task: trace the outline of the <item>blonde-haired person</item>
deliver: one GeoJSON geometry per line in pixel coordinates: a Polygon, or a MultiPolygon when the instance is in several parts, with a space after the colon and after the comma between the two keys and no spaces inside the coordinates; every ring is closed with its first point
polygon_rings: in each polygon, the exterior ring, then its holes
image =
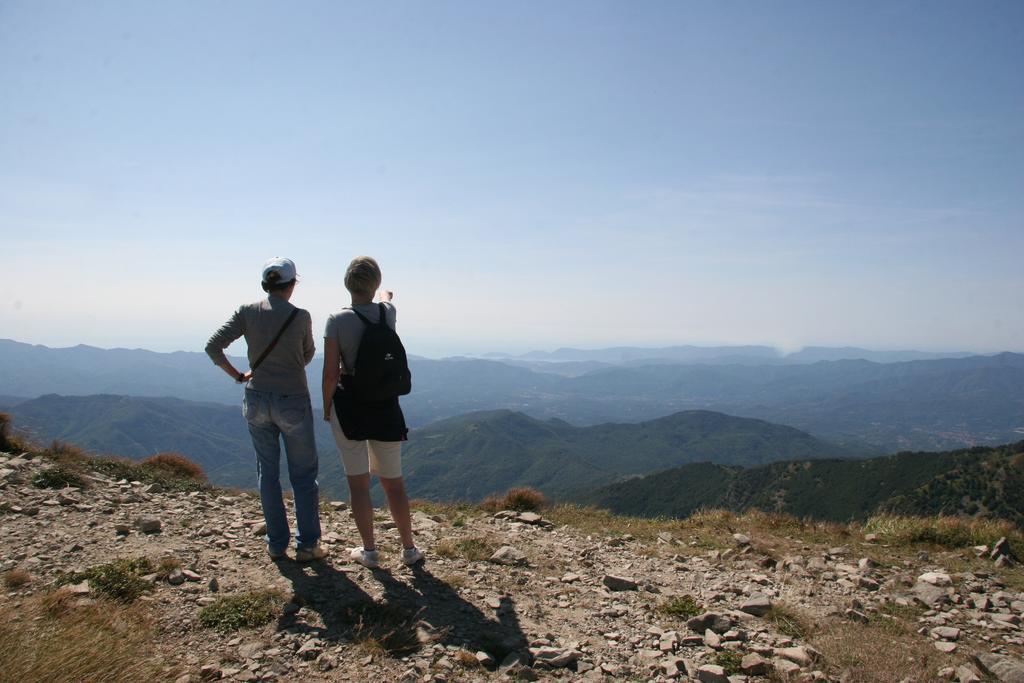
{"type": "Polygon", "coordinates": [[[423,553],[417,548],[413,537],[408,500],[401,471],[401,442],[405,440],[407,431],[397,396],[391,400],[369,403],[355,401],[343,385],[343,375],[352,376],[364,332],[369,324],[380,324],[382,314],[388,327],[395,329],[396,314],[392,291],[381,291],[379,305],[372,302],[382,280],[380,267],[372,257],[359,256],[350,263],[345,273],[344,284],[351,297],[351,305],[330,316],[326,324],[323,374],[322,379],[324,419],[330,423],[346,474],[353,516],[362,541],[362,547],[351,549],[350,559],[370,569],[380,567],[373,526],[373,513],[370,495],[370,475],[377,475],[387,498],[390,512],[400,534],[403,546],[402,563],[413,566],[424,559],[423,553]]]}

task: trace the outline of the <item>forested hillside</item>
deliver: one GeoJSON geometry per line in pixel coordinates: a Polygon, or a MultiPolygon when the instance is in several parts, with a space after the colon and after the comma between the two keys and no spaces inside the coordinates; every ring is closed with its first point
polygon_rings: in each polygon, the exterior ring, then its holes
{"type": "Polygon", "coordinates": [[[1024,526],[1024,441],[1000,447],[983,447],[940,453],[909,452],[863,460],[804,460],[774,463],[747,469],[708,463],[693,464],[614,484],[578,497],[578,501],[603,507],[623,515],[684,517],[701,508],[724,508],[740,511],[750,508],[789,513],[798,516],[841,521],[862,520],[881,510],[913,515],[969,515],[1005,519],[1024,526]]]}

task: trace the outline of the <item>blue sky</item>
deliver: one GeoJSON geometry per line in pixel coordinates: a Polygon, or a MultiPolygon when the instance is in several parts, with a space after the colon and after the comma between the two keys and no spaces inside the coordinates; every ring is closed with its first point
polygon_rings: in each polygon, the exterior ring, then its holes
{"type": "Polygon", "coordinates": [[[316,327],[346,302],[340,278],[350,257],[366,252],[379,258],[399,306],[401,330],[411,351],[425,355],[557,347],[688,343],[853,344],[878,348],[1021,350],[1024,337],[1024,28],[1024,4],[1017,2],[433,2],[429,3],[61,2],[0,0],[0,225],[6,274],[0,288],[0,336],[31,342],[196,350],[236,304],[257,298],[259,265],[270,255],[292,256],[304,278],[294,301],[312,311],[316,327]]]}

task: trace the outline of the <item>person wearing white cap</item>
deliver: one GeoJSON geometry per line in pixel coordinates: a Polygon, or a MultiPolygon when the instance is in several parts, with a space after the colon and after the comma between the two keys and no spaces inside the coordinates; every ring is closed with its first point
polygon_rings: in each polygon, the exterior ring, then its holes
{"type": "Polygon", "coordinates": [[[310,313],[289,303],[298,280],[295,264],[289,259],[276,257],[265,262],[260,283],[268,296],[257,302],[240,306],[231,317],[207,342],[206,351],[215,364],[237,382],[245,384],[243,411],[251,435],[256,457],[260,496],[267,529],[266,538],[269,556],[274,560],[285,558],[291,535],[282,494],[279,472],[281,445],[283,439],[294,500],[297,529],[295,558],[299,561],[319,559],[326,555],[319,543],[321,529],[319,517],[318,460],[315,442],[313,417],[305,370],[315,354],[310,313]],[[234,367],[223,351],[243,335],[246,341],[250,371],[242,372],[234,367]]]}

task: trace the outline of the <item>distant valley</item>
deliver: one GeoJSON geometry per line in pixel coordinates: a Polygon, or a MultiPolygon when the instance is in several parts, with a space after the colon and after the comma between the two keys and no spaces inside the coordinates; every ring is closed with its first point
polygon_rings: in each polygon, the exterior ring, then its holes
{"type": "MultiPolygon", "coordinates": [[[[930,355],[919,352],[874,352],[857,349],[811,349],[774,360],[766,347],[719,348],[671,347],[675,355],[658,361],[642,360],[648,349],[594,351],[599,359],[557,360],[412,359],[413,393],[402,401],[410,425],[416,428],[473,411],[503,409],[518,411],[539,419],[557,418],[578,426],[649,420],[685,410],[704,409],[789,425],[866,454],[913,450],[940,450],[976,445],[993,445],[1017,440],[1024,425],[1024,355],[1012,353],[880,362],[857,358],[796,363],[793,358],[814,359],[861,355],[887,359],[930,355]],[[741,354],[762,364],[724,362],[741,354]]],[[[108,394],[176,398],[237,406],[243,393],[200,353],[157,353],[141,350],[104,350],[84,346],[56,349],[0,340],[0,394],[29,398],[45,394],[78,395],[108,394]]],[[[310,386],[319,385],[319,361],[309,366],[310,386]]],[[[553,352],[552,357],[575,359],[580,354],[553,352]]],[[[0,404],[21,402],[9,397],[0,404]]]]}

